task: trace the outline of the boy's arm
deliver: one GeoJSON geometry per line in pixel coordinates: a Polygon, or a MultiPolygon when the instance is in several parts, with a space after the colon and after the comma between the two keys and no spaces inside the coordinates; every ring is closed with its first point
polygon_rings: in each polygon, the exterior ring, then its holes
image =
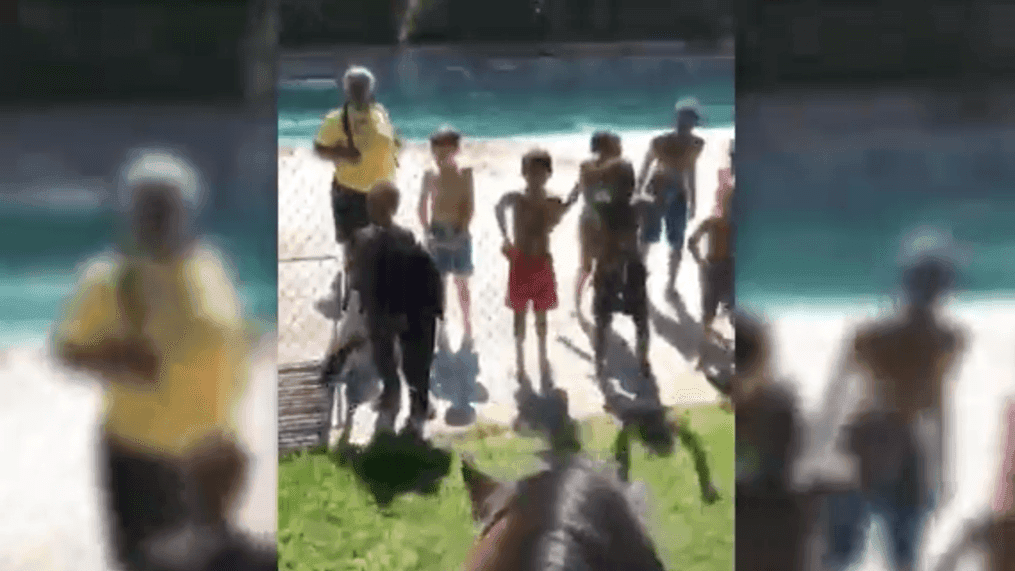
{"type": "Polygon", "coordinates": [[[547,230],[549,231],[556,227],[561,221],[565,212],[566,212],[570,205],[558,197],[548,197],[546,201],[547,216],[548,226],[547,230]]]}
{"type": "Polygon", "coordinates": [[[648,181],[648,174],[656,159],[655,146],[656,143],[654,139],[650,144],[648,151],[647,151],[637,178],[636,187],[636,192],[639,193],[644,192],[646,186],[648,181]]]}
{"type": "Polygon", "coordinates": [[[700,251],[700,241],[706,233],[710,232],[715,223],[715,219],[709,218],[703,222],[692,234],[688,239],[688,249],[696,263],[700,264],[703,262],[700,251]]]}
{"type": "Polygon", "coordinates": [[[506,218],[506,213],[507,209],[515,205],[520,195],[516,192],[508,192],[498,202],[495,207],[495,214],[497,222],[505,244],[510,246],[511,242],[508,236],[506,218]]]}
{"type": "Polygon", "coordinates": [[[429,171],[424,173],[418,208],[418,215],[422,229],[426,234],[429,224],[429,208],[432,197],[433,186],[432,181],[432,175],[429,171]]]}
{"type": "Polygon", "coordinates": [[[462,217],[465,223],[465,229],[470,228],[475,211],[475,200],[474,177],[473,170],[472,167],[465,169],[466,185],[466,192],[463,207],[465,211],[462,217]]]}
{"type": "Polygon", "coordinates": [[[565,206],[569,207],[577,201],[585,186],[586,173],[589,167],[589,163],[587,161],[580,164],[580,170],[579,177],[572,190],[567,197],[565,202],[565,206]]]}
{"type": "Polygon", "coordinates": [[[696,209],[697,190],[696,187],[696,164],[692,164],[691,168],[687,172],[685,176],[687,177],[686,183],[686,187],[688,190],[688,218],[693,219],[695,215],[696,209]]]}

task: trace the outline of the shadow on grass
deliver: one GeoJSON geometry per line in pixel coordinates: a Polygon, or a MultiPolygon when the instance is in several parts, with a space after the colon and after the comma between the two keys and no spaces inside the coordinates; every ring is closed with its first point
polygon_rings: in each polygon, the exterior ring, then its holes
{"type": "Polygon", "coordinates": [[[398,496],[410,493],[426,495],[436,494],[443,479],[449,474],[452,461],[452,452],[422,441],[407,433],[397,434],[379,433],[365,446],[344,444],[332,457],[339,466],[351,469],[359,481],[371,494],[380,508],[386,507],[398,496]]]}
{"type": "Polygon", "coordinates": [[[554,386],[553,372],[546,378],[541,379],[541,393],[536,393],[527,377],[520,380],[520,386],[515,396],[518,413],[512,425],[512,430],[518,433],[535,433],[546,439],[553,453],[578,453],[581,449],[577,422],[569,416],[567,392],[554,386]]]}

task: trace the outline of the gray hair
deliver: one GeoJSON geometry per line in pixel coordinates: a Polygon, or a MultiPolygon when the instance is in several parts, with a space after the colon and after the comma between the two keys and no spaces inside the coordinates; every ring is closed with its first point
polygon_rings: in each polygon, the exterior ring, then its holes
{"type": "Polygon", "coordinates": [[[164,185],[177,191],[182,203],[192,212],[199,210],[202,205],[204,190],[204,184],[199,172],[191,162],[180,154],[166,149],[150,148],[138,148],[130,151],[128,159],[120,171],[118,190],[119,205],[123,211],[128,211],[132,207],[136,191],[145,184],[155,184],[164,185]]]}
{"type": "Polygon", "coordinates": [[[367,86],[367,90],[371,93],[373,92],[376,84],[376,79],[372,72],[364,66],[351,66],[345,73],[343,77],[343,86],[344,90],[348,91],[351,85],[355,82],[365,82],[367,86]]]}

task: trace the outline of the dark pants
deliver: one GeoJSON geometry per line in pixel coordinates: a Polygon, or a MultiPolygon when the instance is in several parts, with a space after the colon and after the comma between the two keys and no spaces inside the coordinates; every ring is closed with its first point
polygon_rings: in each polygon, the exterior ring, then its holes
{"type": "Polygon", "coordinates": [[[189,517],[188,510],[184,502],[184,482],[181,469],[168,462],[140,454],[105,438],[100,450],[103,458],[104,479],[110,509],[111,537],[116,557],[128,569],[143,569],[146,565],[140,549],[144,541],[161,532],[181,524],[189,517]]]}
{"type": "Polygon", "coordinates": [[[771,491],[759,493],[737,484],[735,494],[735,557],[737,561],[750,561],[749,569],[791,571],[806,569],[804,549],[808,522],[808,507],[806,499],[801,496],[784,491],[771,491]]]}
{"type": "Polygon", "coordinates": [[[343,186],[333,181],[331,195],[337,242],[341,244],[348,243],[355,231],[368,226],[370,222],[367,209],[366,194],[343,186]]]}
{"type": "Polygon", "coordinates": [[[436,326],[436,316],[426,312],[408,318],[408,326],[404,331],[396,332],[389,325],[375,324],[371,326],[371,339],[373,347],[375,364],[383,381],[381,404],[383,408],[393,408],[398,406],[400,395],[399,363],[396,362],[395,341],[399,340],[401,351],[401,371],[405,378],[410,392],[411,414],[425,419],[428,411],[429,399],[430,371],[434,355],[436,326]]]}

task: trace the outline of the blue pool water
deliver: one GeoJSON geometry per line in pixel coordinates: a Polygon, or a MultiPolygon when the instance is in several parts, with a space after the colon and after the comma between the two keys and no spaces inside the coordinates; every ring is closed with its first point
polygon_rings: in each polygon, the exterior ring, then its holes
{"type": "MultiPolygon", "coordinates": [[[[53,322],[76,282],[78,265],[113,244],[116,239],[116,218],[112,212],[90,211],[80,212],[0,207],[0,242],[7,245],[0,261],[0,347],[37,346],[43,343],[53,322]]],[[[275,323],[277,307],[275,249],[275,234],[262,231],[268,223],[242,224],[213,219],[208,221],[212,241],[229,255],[239,282],[240,292],[249,318],[264,323],[275,323]]]]}
{"type": "Polygon", "coordinates": [[[1015,289],[1015,225],[1015,171],[998,162],[999,168],[986,171],[976,165],[991,161],[989,152],[966,149],[936,150],[931,148],[902,157],[867,157],[817,150],[812,154],[761,153],[749,161],[738,162],[738,185],[737,298],[744,305],[760,306],[779,305],[796,299],[840,303],[846,300],[894,295],[899,275],[897,264],[900,239],[914,228],[927,225],[950,231],[962,253],[959,293],[985,299],[993,296],[1010,300],[1015,289]]]}
{"type": "MultiPolygon", "coordinates": [[[[728,127],[734,124],[734,93],[732,75],[691,80],[678,87],[652,88],[629,84],[609,89],[557,91],[543,89],[521,90],[473,90],[465,88],[443,92],[437,97],[415,98],[396,90],[379,89],[378,98],[387,108],[401,136],[411,140],[425,139],[442,124],[451,124],[473,139],[583,132],[602,127],[620,131],[666,128],[672,119],[674,102],[684,97],[695,96],[700,100],[709,127],[728,127]]],[[[334,82],[289,82],[278,87],[278,132],[280,147],[309,147],[325,113],[340,104],[342,97],[334,82]]]]}

